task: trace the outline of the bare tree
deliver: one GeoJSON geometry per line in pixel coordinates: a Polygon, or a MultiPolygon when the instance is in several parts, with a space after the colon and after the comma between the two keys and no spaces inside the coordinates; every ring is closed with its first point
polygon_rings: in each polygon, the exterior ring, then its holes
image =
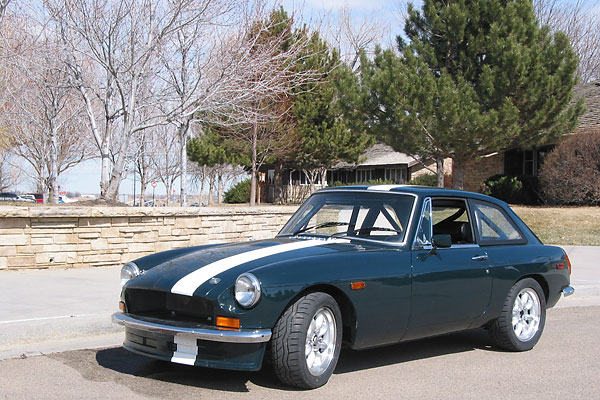
{"type": "Polygon", "coordinates": [[[158,177],[153,159],[156,154],[164,150],[160,148],[162,141],[156,141],[152,134],[156,128],[152,128],[143,131],[134,137],[134,148],[136,150],[132,157],[134,175],[136,173],[140,180],[140,205],[145,206],[145,194],[149,184],[159,178],[158,177]]]}
{"type": "Polygon", "coordinates": [[[327,30],[324,31],[324,36],[338,52],[343,62],[346,63],[354,72],[360,67],[360,56],[362,52],[370,52],[374,51],[375,45],[380,44],[383,39],[388,36],[390,29],[386,22],[380,16],[377,11],[373,11],[368,15],[358,18],[353,17],[351,10],[347,4],[335,14],[330,16],[326,21],[327,30]]]}
{"type": "Polygon", "coordinates": [[[54,203],[58,201],[57,179],[61,173],[89,157],[87,142],[77,135],[81,130],[81,120],[83,110],[75,100],[74,93],[70,87],[68,75],[58,56],[61,48],[51,36],[38,34],[39,21],[32,22],[28,18],[15,19],[19,24],[20,30],[17,35],[8,39],[5,48],[9,53],[6,59],[5,67],[11,78],[4,86],[5,108],[1,118],[9,132],[13,152],[27,162],[33,169],[36,188],[39,192],[49,193],[49,200],[54,203]]]}
{"type": "Polygon", "coordinates": [[[579,0],[571,1],[549,0],[533,0],[534,8],[541,25],[549,25],[553,30],[565,32],[569,38],[572,46],[579,59],[578,72],[581,82],[590,82],[600,79],[600,4],[595,0],[579,0]]]}
{"type": "Polygon", "coordinates": [[[130,154],[129,148],[133,136],[142,130],[168,122],[167,115],[146,112],[150,109],[159,110],[158,105],[165,102],[164,90],[156,80],[157,54],[170,38],[185,27],[193,25],[200,20],[211,1],[180,0],[176,1],[122,0],[108,2],[101,0],[48,0],[48,4],[69,54],[65,61],[69,67],[76,87],[82,96],[88,116],[91,130],[102,160],[101,183],[101,193],[104,198],[112,199],[116,198],[126,162],[130,154]]]}
{"type": "Polygon", "coordinates": [[[6,15],[6,10],[11,1],[12,0],[0,0],[0,29],[2,28],[2,24],[5,13],[6,15]]]}
{"type": "Polygon", "coordinates": [[[200,24],[180,30],[163,55],[166,80],[174,95],[171,119],[177,125],[180,139],[181,177],[181,204],[186,205],[187,166],[186,146],[189,129],[193,122],[201,126],[211,124],[225,125],[233,130],[243,130],[249,123],[278,120],[281,111],[265,105],[279,100],[308,80],[314,79],[318,72],[307,70],[300,72],[294,69],[295,63],[308,56],[306,50],[310,40],[309,35],[301,35],[290,41],[290,31],[285,29],[274,34],[280,22],[269,18],[270,11],[266,2],[259,0],[234,9],[227,3],[200,24]],[[215,29],[215,21],[220,21],[220,25],[215,29]],[[234,15],[229,14],[230,10],[235,10],[234,15]]]}
{"type": "Polygon", "coordinates": [[[17,183],[19,178],[19,171],[14,165],[11,159],[11,153],[5,149],[0,146],[0,191],[5,191],[9,189],[14,187],[17,183]]]}
{"type": "Polygon", "coordinates": [[[206,1],[203,15],[195,23],[184,26],[174,34],[163,48],[160,57],[164,71],[165,83],[172,96],[167,113],[175,125],[179,136],[180,178],[180,203],[184,208],[187,204],[187,187],[188,169],[186,149],[190,129],[195,120],[196,114],[204,102],[212,102],[211,96],[219,92],[219,83],[227,81],[227,65],[221,65],[214,55],[219,44],[215,27],[230,24],[227,16],[231,13],[233,3],[210,1],[206,1]],[[218,77],[216,82],[210,82],[210,78],[218,77]]]}
{"type": "Polygon", "coordinates": [[[175,182],[180,175],[180,159],[178,151],[178,140],[179,140],[177,128],[174,124],[163,126],[158,126],[152,129],[153,133],[152,139],[155,144],[155,149],[151,152],[150,157],[151,163],[157,178],[164,184],[167,192],[167,206],[171,205],[171,198],[175,182]]]}

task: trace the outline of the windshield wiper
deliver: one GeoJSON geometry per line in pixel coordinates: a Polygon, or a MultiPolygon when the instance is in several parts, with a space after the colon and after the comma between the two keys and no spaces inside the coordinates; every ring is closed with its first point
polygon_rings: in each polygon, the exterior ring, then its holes
{"type": "Polygon", "coordinates": [[[330,222],[326,222],[312,226],[306,227],[298,230],[292,233],[292,236],[305,232],[312,229],[316,229],[329,227],[340,226],[348,225],[350,223],[346,222],[340,222],[328,221],[330,222]]]}
{"type": "Polygon", "coordinates": [[[343,232],[338,232],[331,235],[331,237],[335,237],[348,236],[352,234],[370,233],[372,231],[384,231],[395,232],[401,234],[404,232],[401,230],[397,230],[392,228],[380,227],[362,227],[364,228],[360,228],[349,231],[343,232]]]}

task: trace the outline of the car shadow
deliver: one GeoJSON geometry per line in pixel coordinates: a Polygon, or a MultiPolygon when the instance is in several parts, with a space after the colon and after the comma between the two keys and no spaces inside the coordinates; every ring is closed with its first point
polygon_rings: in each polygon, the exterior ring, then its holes
{"type": "Polygon", "coordinates": [[[358,351],[349,349],[343,349],[334,374],[340,374],[390,365],[403,363],[451,354],[456,354],[475,350],[502,351],[492,346],[487,331],[483,329],[470,330],[423,339],[358,351]]]}
{"type": "MultiPolygon", "coordinates": [[[[121,347],[98,350],[96,354],[96,361],[100,366],[118,373],[192,387],[234,392],[248,392],[247,383],[251,382],[258,386],[289,391],[299,390],[284,385],[279,382],[271,366],[265,362],[261,371],[254,372],[222,370],[188,366],[155,360],[130,352],[121,347]]],[[[478,329],[404,343],[360,351],[344,349],[342,353],[334,374],[341,374],[446,355],[478,350],[497,351],[491,346],[486,330],[478,329]]]]}

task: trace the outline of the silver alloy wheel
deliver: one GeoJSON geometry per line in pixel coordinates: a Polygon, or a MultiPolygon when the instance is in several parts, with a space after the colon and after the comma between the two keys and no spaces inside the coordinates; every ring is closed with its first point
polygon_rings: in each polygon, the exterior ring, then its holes
{"type": "Polygon", "coordinates": [[[309,372],[314,376],[319,376],[325,372],[329,366],[334,356],[337,330],[336,321],[332,312],[329,308],[322,307],[318,310],[313,317],[307,331],[305,350],[305,358],[309,372]]]}
{"type": "Polygon", "coordinates": [[[541,310],[540,301],[537,292],[533,289],[528,287],[521,290],[516,297],[513,305],[512,314],[512,324],[515,335],[518,340],[525,342],[533,338],[538,331],[540,322],[541,310]]]}

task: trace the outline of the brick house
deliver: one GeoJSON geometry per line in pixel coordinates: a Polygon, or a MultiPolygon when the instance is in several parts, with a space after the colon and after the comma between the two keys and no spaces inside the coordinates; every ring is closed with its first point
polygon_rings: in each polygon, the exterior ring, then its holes
{"type": "MultiPolygon", "coordinates": [[[[464,183],[464,190],[480,192],[483,181],[493,175],[500,174],[527,176],[537,176],[540,167],[546,154],[553,149],[554,145],[550,145],[528,150],[512,149],[504,152],[492,153],[468,164],[465,174],[464,183]]],[[[593,130],[600,130],[600,81],[579,85],[574,89],[574,98],[584,98],[586,110],[579,120],[575,133],[593,130]]]]}

